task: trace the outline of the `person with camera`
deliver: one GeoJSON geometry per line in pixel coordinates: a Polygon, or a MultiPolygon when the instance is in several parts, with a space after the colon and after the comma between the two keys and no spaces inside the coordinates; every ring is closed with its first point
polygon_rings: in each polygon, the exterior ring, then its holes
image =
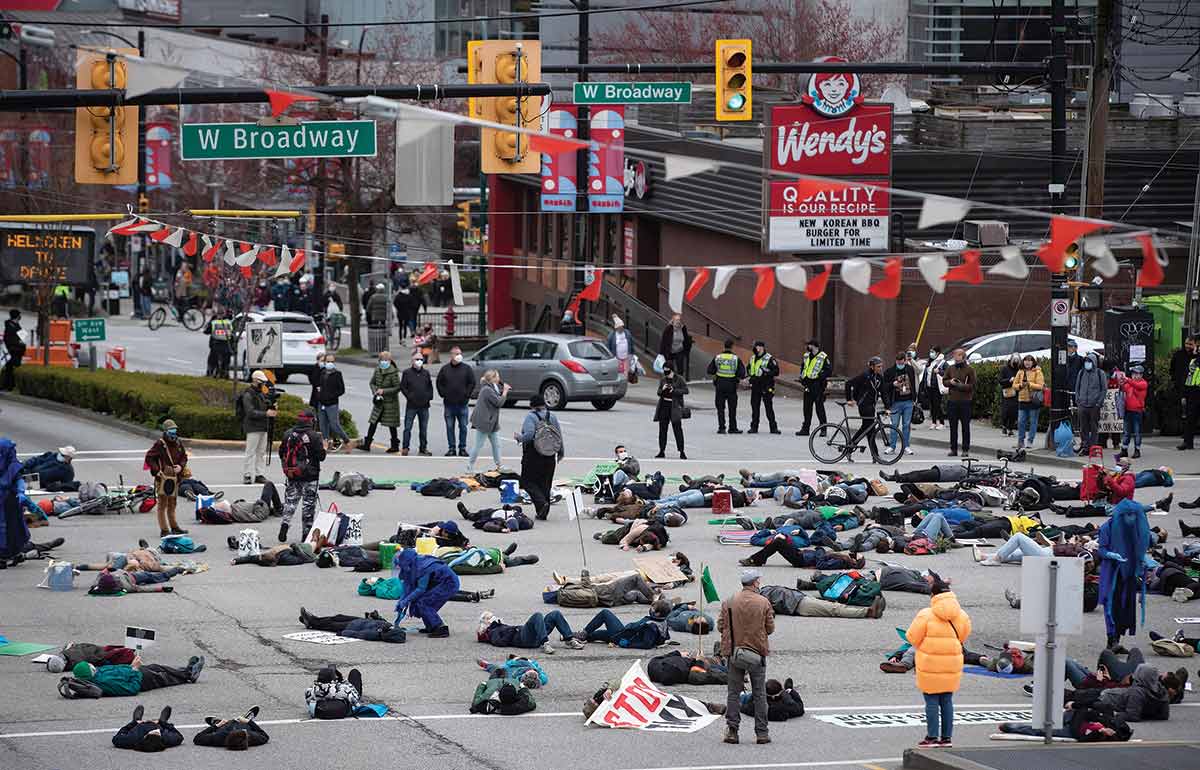
{"type": "Polygon", "coordinates": [[[236,407],[237,415],[241,421],[246,437],[243,462],[243,484],[261,484],[267,481],[265,474],[265,457],[269,447],[268,435],[271,422],[278,414],[274,404],[278,397],[266,373],[261,370],[255,370],[251,377],[251,384],[239,397],[236,407]]]}
{"type": "Polygon", "coordinates": [[[721,653],[728,661],[726,728],[723,739],[725,743],[737,744],[741,712],[741,696],[745,677],[749,675],[754,710],[756,741],[759,745],[770,743],[768,728],[768,707],[766,687],[766,663],[769,652],[768,636],[774,632],[774,611],[770,601],[759,593],[761,585],[761,571],[752,568],[741,571],[742,590],[723,602],[717,620],[718,629],[721,634],[721,653]]]}
{"type": "Polygon", "coordinates": [[[299,542],[306,541],[314,520],[317,506],[320,465],[326,454],[322,435],[315,430],[316,415],[311,408],[304,408],[298,416],[297,423],[284,435],[279,448],[279,455],[286,480],[285,492],[278,541],[285,544],[292,517],[298,504],[302,504],[302,534],[299,542]]]}
{"type": "Polygon", "coordinates": [[[684,439],[682,427],[682,420],[685,414],[684,396],[689,390],[685,380],[676,373],[672,363],[664,366],[658,392],[659,400],[652,420],[659,423],[659,451],[655,458],[665,458],[668,425],[673,430],[676,446],[681,459],[687,459],[684,449],[684,439]]]}
{"type": "Polygon", "coordinates": [[[176,519],[176,505],[178,497],[178,486],[180,479],[188,478],[191,474],[187,466],[188,455],[178,436],[178,425],[170,418],[162,423],[162,433],[145,455],[144,462],[153,476],[157,502],[156,511],[161,537],[172,535],[186,534],[187,530],[180,527],[176,519]]]}

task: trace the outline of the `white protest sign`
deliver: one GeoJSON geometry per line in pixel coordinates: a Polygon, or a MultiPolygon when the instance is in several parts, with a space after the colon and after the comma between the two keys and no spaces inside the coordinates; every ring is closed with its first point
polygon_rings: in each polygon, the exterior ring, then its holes
{"type": "Polygon", "coordinates": [[[356,642],[361,640],[355,638],[341,637],[334,633],[325,631],[306,631],[287,634],[283,635],[283,638],[296,641],[300,641],[326,645],[333,645],[356,642]]]}
{"type": "Polygon", "coordinates": [[[669,693],[660,689],[650,682],[643,670],[640,661],[635,661],[622,678],[621,686],[596,709],[586,723],[613,728],[634,729],[670,732],[690,733],[702,729],[718,719],[717,715],[710,714],[702,703],[694,699],[669,693]]]}

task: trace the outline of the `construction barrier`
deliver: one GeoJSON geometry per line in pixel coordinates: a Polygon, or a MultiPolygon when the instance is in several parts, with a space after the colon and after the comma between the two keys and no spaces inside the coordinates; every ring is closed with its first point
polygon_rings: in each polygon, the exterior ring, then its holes
{"type": "MultiPolygon", "coordinates": [[[[49,325],[49,366],[75,367],[76,363],[71,351],[71,322],[67,320],[50,320],[49,325]]],[[[45,357],[45,350],[42,344],[27,347],[22,365],[43,365],[45,357]]]]}
{"type": "Polygon", "coordinates": [[[125,370],[126,366],[126,348],[122,346],[115,346],[110,348],[106,351],[105,368],[110,369],[125,370]]]}

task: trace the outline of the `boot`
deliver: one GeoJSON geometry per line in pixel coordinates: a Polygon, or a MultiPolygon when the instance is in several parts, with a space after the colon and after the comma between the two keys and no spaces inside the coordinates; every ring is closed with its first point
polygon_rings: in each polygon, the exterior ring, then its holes
{"type": "Polygon", "coordinates": [[[357,449],[364,452],[371,452],[371,446],[372,440],[370,437],[366,437],[359,442],[355,447],[357,449]]]}
{"type": "Polygon", "coordinates": [[[727,725],[724,733],[723,742],[729,744],[738,744],[739,740],[738,731],[731,726],[727,725]]]}
{"type": "Polygon", "coordinates": [[[1155,503],[1155,508],[1160,511],[1165,512],[1169,512],[1173,499],[1173,493],[1155,503]]]}
{"type": "Polygon", "coordinates": [[[1200,536],[1200,527],[1190,526],[1181,521],[1179,523],[1181,531],[1183,537],[1196,537],[1200,536]]]}
{"type": "Polygon", "coordinates": [[[281,523],[280,528],[278,534],[278,542],[283,543],[287,542],[287,535],[289,527],[288,523],[281,523]]]}
{"type": "Polygon", "coordinates": [[[528,555],[521,555],[505,557],[504,561],[505,567],[513,567],[517,566],[537,564],[539,560],[539,556],[532,554],[528,555]]]}
{"type": "Polygon", "coordinates": [[[1196,499],[1190,502],[1181,502],[1179,505],[1180,508],[1187,509],[1193,509],[1200,508],[1200,497],[1197,497],[1196,499]]]}

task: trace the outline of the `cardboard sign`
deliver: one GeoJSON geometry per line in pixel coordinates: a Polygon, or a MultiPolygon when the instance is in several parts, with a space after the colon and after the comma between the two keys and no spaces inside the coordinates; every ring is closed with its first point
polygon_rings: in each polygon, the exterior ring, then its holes
{"type": "Polygon", "coordinates": [[[601,704],[587,721],[587,724],[613,728],[689,733],[702,729],[718,719],[717,715],[710,714],[702,703],[694,699],[669,693],[660,689],[650,682],[639,661],[635,661],[623,676],[620,688],[601,704]]]}
{"type": "Polygon", "coordinates": [[[325,631],[306,631],[287,634],[283,635],[283,638],[291,640],[326,645],[335,645],[362,641],[358,639],[338,636],[337,634],[325,631]]]}
{"type": "MultiPolygon", "coordinates": [[[[842,727],[854,729],[868,728],[911,727],[926,727],[925,712],[890,713],[886,712],[860,712],[849,713],[813,715],[815,719],[842,727]]],[[[997,724],[1003,722],[1030,722],[1033,715],[1031,710],[1014,710],[1008,711],[999,710],[995,711],[956,711],[954,715],[955,725],[972,724],[997,724]]]]}
{"type": "Polygon", "coordinates": [[[666,584],[686,581],[687,577],[672,561],[668,554],[663,553],[636,557],[632,559],[633,563],[647,581],[659,584],[666,584]]]}
{"type": "Polygon", "coordinates": [[[1098,433],[1104,434],[1108,433],[1119,434],[1124,433],[1124,419],[1118,415],[1117,402],[1119,391],[1115,388],[1106,390],[1105,399],[1101,407],[1098,429],[1098,433]]]}

